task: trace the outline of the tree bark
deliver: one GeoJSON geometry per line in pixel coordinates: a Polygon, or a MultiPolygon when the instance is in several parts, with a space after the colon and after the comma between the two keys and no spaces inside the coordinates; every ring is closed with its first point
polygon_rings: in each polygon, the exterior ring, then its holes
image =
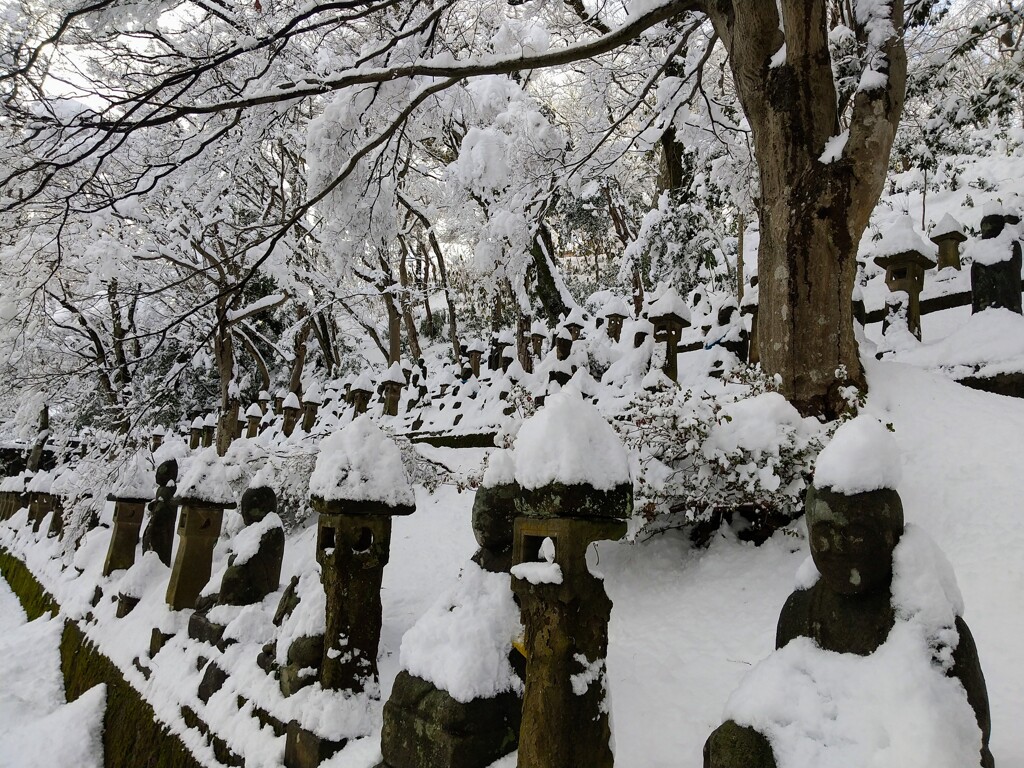
{"type": "MultiPolygon", "coordinates": [[[[866,387],[853,328],[852,299],[858,246],[884,182],[889,154],[902,108],[906,81],[906,60],[900,31],[883,49],[888,59],[888,85],[857,94],[850,119],[850,137],[841,158],[829,164],[819,160],[829,139],[841,133],[836,93],[827,45],[826,0],[781,0],[786,40],[780,30],[776,3],[759,0],[736,0],[731,3],[713,3],[708,11],[716,30],[726,45],[739,97],[753,133],[761,185],[758,210],[760,219],[758,332],[762,364],[768,372],[782,377],[782,392],[802,413],[833,417],[845,408],[839,389],[849,384],[866,387]],[[771,69],[768,62],[786,42],[785,63],[771,69]]],[[[902,1],[894,0],[893,20],[898,31],[902,26],[902,1]]]]}

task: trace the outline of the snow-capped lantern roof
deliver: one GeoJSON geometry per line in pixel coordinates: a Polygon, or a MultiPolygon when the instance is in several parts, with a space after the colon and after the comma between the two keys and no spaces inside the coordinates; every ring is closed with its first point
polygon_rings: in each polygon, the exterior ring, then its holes
{"type": "Polygon", "coordinates": [[[547,337],[549,330],[543,322],[539,320],[534,320],[530,330],[531,336],[547,337]]]}
{"type": "Polygon", "coordinates": [[[406,383],[406,378],[402,367],[399,362],[394,362],[385,373],[381,381],[386,384],[388,383],[397,384],[404,386],[406,383]]]}
{"type": "Polygon", "coordinates": [[[908,264],[915,264],[925,269],[933,268],[937,264],[930,256],[936,249],[933,243],[927,243],[915,229],[913,219],[907,214],[896,220],[892,226],[884,232],[881,240],[874,244],[870,251],[875,264],[887,269],[893,263],[908,264]]]}
{"type": "Polygon", "coordinates": [[[450,385],[454,383],[457,378],[451,368],[446,366],[438,373],[436,380],[437,384],[442,385],[450,385]]]}
{"type": "Polygon", "coordinates": [[[415,508],[415,497],[397,445],[366,415],[362,415],[342,429],[322,441],[314,470],[310,478],[309,492],[321,509],[329,514],[338,511],[366,514],[411,514],[415,508]]]}
{"type": "Polygon", "coordinates": [[[157,425],[152,428],[150,434],[155,437],[157,436],[164,437],[167,433],[164,427],[159,425],[157,425]]]}
{"type": "Polygon", "coordinates": [[[204,418],[201,416],[196,416],[192,421],[190,425],[190,430],[202,430],[204,426],[204,418]]]}
{"type": "Polygon", "coordinates": [[[214,447],[209,447],[194,456],[185,466],[182,478],[178,484],[176,495],[179,499],[225,507],[235,507],[234,496],[231,490],[228,478],[228,468],[214,447]]]}
{"type": "Polygon", "coordinates": [[[571,311],[563,324],[566,328],[576,327],[583,328],[586,321],[585,315],[580,307],[576,306],[571,311]]]}
{"type": "Polygon", "coordinates": [[[288,392],[283,402],[283,408],[286,408],[298,410],[301,408],[300,402],[298,396],[293,392],[288,392]]]}
{"type": "Polygon", "coordinates": [[[258,395],[258,400],[262,402],[268,402],[271,400],[271,396],[267,390],[261,390],[258,395]]]}
{"type": "Polygon", "coordinates": [[[153,499],[156,492],[156,484],[155,467],[150,457],[140,452],[134,455],[120,468],[115,482],[109,494],[108,499],[135,501],[144,501],[153,499]]]}
{"type": "Polygon", "coordinates": [[[373,391],[373,384],[367,372],[363,371],[355,378],[350,387],[350,392],[360,391],[369,393],[373,391]]]}
{"type": "Polygon", "coordinates": [[[319,384],[314,381],[307,389],[304,393],[302,399],[304,403],[319,404],[322,402],[323,398],[319,384]]]}
{"type": "Polygon", "coordinates": [[[483,340],[475,339],[468,343],[466,349],[469,354],[477,353],[481,354],[486,351],[487,347],[483,340]]]}
{"type": "Polygon", "coordinates": [[[263,412],[261,408],[258,403],[252,403],[248,408],[245,413],[246,418],[255,418],[259,419],[263,417],[263,412]]]}
{"type": "Polygon", "coordinates": [[[604,306],[601,311],[600,316],[605,318],[616,317],[620,317],[625,318],[630,316],[629,309],[621,297],[617,296],[612,296],[604,306]]]}
{"type": "Polygon", "coordinates": [[[510,345],[515,343],[515,338],[511,329],[505,329],[500,332],[497,337],[498,344],[510,345]]]}
{"type": "Polygon", "coordinates": [[[630,482],[628,459],[625,449],[614,430],[593,406],[585,402],[577,388],[570,385],[547,398],[544,406],[522,424],[517,436],[513,453],[515,465],[515,479],[523,489],[536,489],[552,483],[568,485],[587,485],[598,490],[609,490],[630,482]]]}
{"type": "Polygon", "coordinates": [[[690,324],[691,314],[690,309],[674,287],[669,286],[661,296],[648,307],[648,315],[652,322],[674,321],[685,326],[690,324]]]}
{"type": "Polygon", "coordinates": [[[216,413],[212,412],[207,414],[203,422],[203,427],[216,427],[217,423],[216,413]]]}
{"type": "Polygon", "coordinates": [[[930,240],[938,245],[945,240],[953,240],[959,242],[967,241],[967,237],[964,233],[962,224],[950,214],[946,213],[933,228],[930,234],[930,240]]]}
{"type": "Polygon", "coordinates": [[[573,341],[572,337],[566,326],[564,326],[559,329],[556,338],[564,340],[573,341]]]}

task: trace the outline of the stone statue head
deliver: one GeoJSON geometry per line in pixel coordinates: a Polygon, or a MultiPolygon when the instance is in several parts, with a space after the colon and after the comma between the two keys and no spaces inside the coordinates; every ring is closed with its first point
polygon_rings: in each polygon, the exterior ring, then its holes
{"type": "Polygon", "coordinates": [[[155,472],[156,481],[159,486],[165,486],[172,482],[176,482],[178,474],[178,465],[176,460],[170,459],[159,464],[155,472]]]}
{"type": "Polygon", "coordinates": [[[245,490],[241,496],[240,510],[244,523],[248,525],[261,521],[272,512],[276,512],[277,506],[276,494],[272,488],[266,487],[253,487],[245,490]]]}
{"type": "Polygon", "coordinates": [[[905,526],[901,500],[895,490],[884,489],[850,495],[837,493],[828,488],[821,489],[810,486],[806,498],[806,520],[810,542],[811,555],[824,583],[833,591],[844,594],[862,594],[889,587],[892,576],[892,554],[905,526]]]}

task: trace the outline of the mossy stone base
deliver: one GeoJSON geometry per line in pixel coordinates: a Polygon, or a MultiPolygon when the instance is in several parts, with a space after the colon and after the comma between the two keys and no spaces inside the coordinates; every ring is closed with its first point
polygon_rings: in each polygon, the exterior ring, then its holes
{"type": "Polygon", "coordinates": [[[459,702],[427,681],[402,670],[396,679],[390,699],[385,706],[381,745],[385,764],[394,768],[483,768],[516,749],[521,718],[521,701],[514,693],[508,692],[489,699],[478,699],[465,703],[459,702]]]}
{"type": "MultiPolygon", "coordinates": [[[[67,701],[73,701],[98,684],[106,684],[106,704],[103,725],[104,768],[203,768],[176,736],[157,720],[152,709],[124,679],[117,667],[91,644],[74,622],[68,621],[64,626],[60,647],[61,663],[67,701]]],[[[0,573],[18,597],[30,621],[47,612],[56,612],[58,605],[43,589],[23,564],[7,552],[0,551],[0,573]]]]}

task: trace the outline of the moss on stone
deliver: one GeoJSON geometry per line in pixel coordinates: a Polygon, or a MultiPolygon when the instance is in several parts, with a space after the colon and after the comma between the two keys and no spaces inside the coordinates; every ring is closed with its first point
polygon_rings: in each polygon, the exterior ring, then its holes
{"type": "MultiPolygon", "coordinates": [[[[105,768],[201,768],[201,764],[191,754],[176,736],[157,720],[154,711],[126,681],[117,667],[95,648],[73,621],[65,621],[60,646],[61,665],[67,701],[73,701],[98,684],[106,684],[106,705],[104,715],[103,742],[105,768]]],[[[0,574],[9,584],[32,621],[47,612],[55,615],[59,607],[22,562],[6,551],[0,549],[0,574]]]]}

